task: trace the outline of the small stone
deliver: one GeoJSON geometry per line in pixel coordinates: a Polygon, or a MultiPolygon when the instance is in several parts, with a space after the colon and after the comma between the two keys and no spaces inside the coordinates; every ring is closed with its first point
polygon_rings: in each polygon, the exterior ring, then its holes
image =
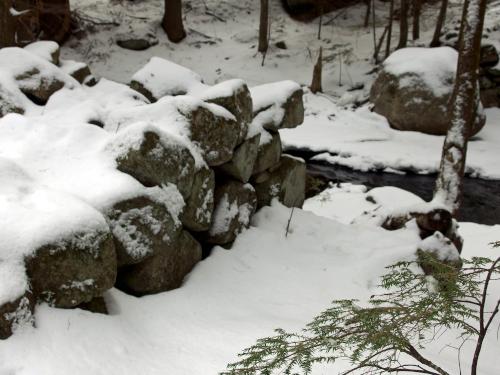
{"type": "Polygon", "coordinates": [[[280,137],[279,133],[268,133],[266,131],[262,137],[267,141],[263,142],[261,137],[258,151],[257,158],[255,162],[252,174],[257,174],[262,172],[266,170],[279,163],[282,151],[282,146],[280,137]]]}
{"type": "Polygon", "coordinates": [[[186,203],[181,219],[184,226],[191,231],[196,232],[205,231],[209,229],[214,206],[214,200],[215,178],[213,170],[207,167],[203,167],[195,173],[191,193],[186,203]]]}

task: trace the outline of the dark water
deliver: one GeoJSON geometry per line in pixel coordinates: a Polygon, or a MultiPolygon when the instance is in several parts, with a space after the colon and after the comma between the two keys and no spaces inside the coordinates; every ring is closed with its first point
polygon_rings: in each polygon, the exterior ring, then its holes
{"type": "MultiPolygon", "coordinates": [[[[335,183],[340,182],[347,182],[365,185],[370,188],[385,186],[394,186],[412,192],[427,201],[431,200],[436,178],[436,174],[422,175],[413,173],[399,174],[380,172],[364,172],[356,171],[346,167],[320,162],[313,162],[309,160],[315,153],[302,150],[287,150],[287,153],[304,158],[307,162],[308,174],[325,178],[335,183]]],[[[476,178],[464,177],[464,195],[459,217],[460,221],[474,222],[489,225],[500,224],[500,180],[485,180],[476,178]]]]}

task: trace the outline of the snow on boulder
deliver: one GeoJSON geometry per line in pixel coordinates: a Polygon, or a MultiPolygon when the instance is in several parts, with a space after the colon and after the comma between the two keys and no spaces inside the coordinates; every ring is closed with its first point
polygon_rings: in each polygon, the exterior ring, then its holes
{"type": "Polygon", "coordinates": [[[61,68],[65,73],[69,75],[75,79],[81,84],[86,84],[90,86],[96,83],[96,79],[93,77],[89,67],[86,63],[73,61],[74,60],[61,60],[61,68]]]}
{"type": "Polygon", "coordinates": [[[283,155],[279,163],[274,167],[254,177],[254,184],[259,208],[263,206],[270,205],[273,199],[276,198],[284,205],[288,207],[302,207],[305,199],[306,166],[304,160],[287,155],[283,155]]]}
{"type": "Polygon", "coordinates": [[[172,136],[168,137],[153,127],[144,127],[140,123],[123,130],[113,139],[109,146],[109,150],[116,155],[117,169],[130,175],[146,186],[159,186],[170,183],[175,184],[184,198],[189,197],[193,182],[195,167],[195,161],[190,151],[183,143],[172,136]]]}
{"type": "Polygon", "coordinates": [[[165,192],[159,187],[152,188],[153,193],[121,201],[105,212],[113,235],[119,267],[138,263],[162,251],[165,246],[173,245],[180,233],[182,226],[178,219],[183,203],[182,197],[175,187],[171,186],[172,191],[165,192]],[[168,197],[169,193],[175,194],[167,206],[158,198],[158,194],[168,197]],[[171,212],[170,208],[177,208],[177,212],[171,212]]]}
{"type": "Polygon", "coordinates": [[[4,48],[0,50],[0,70],[10,75],[11,79],[15,81],[20,90],[38,104],[45,104],[51,95],[55,92],[64,87],[73,88],[78,87],[79,83],[56,66],[50,62],[40,57],[21,48],[13,47],[8,48],[4,48]]]}
{"type": "Polygon", "coordinates": [[[195,172],[190,195],[186,202],[186,205],[181,216],[182,224],[188,229],[194,232],[204,231],[209,230],[214,204],[215,175],[213,170],[205,166],[203,166],[195,172]]]}
{"type": "Polygon", "coordinates": [[[200,99],[206,102],[216,104],[226,109],[233,114],[240,126],[240,132],[237,144],[242,143],[246,138],[248,127],[252,119],[252,100],[249,89],[244,81],[239,79],[233,79],[210,86],[203,83],[201,76],[190,70],[165,59],[153,57],[144,67],[134,74],[130,83],[130,87],[145,95],[150,101],[155,102],[163,97],[168,96],[189,95],[200,99]]]}
{"type": "Polygon", "coordinates": [[[40,57],[49,62],[55,65],[59,65],[60,61],[60,48],[59,44],[53,41],[36,41],[24,47],[25,50],[40,57]]]}
{"type": "MultiPolygon", "coordinates": [[[[33,325],[34,299],[31,293],[28,291],[25,295],[14,301],[5,303],[4,304],[0,303],[0,340],[8,339],[16,330],[26,325],[33,325]]],[[[3,270],[0,263],[0,272],[4,271],[3,270]]]]}
{"type": "MultiPolygon", "coordinates": [[[[446,135],[450,122],[450,116],[448,110],[448,105],[454,86],[458,54],[455,50],[449,47],[440,47],[438,48],[408,48],[397,50],[384,61],[382,69],[372,86],[370,94],[370,100],[374,105],[374,111],[386,117],[391,127],[399,130],[416,131],[428,134],[439,135],[446,135]]],[[[485,118],[479,98],[476,104],[478,109],[476,121],[471,135],[478,133],[485,124],[485,118]]]]}
{"type": "Polygon", "coordinates": [[[293,128],[301,124],[304,120],[303,90],[296,82],[290,81],[283,81],[257,86],[250,89],[253,105],[254,122],[259,122],[264,129],[274,131],[284,128],[293,128]]]}
{"type": "Polygon", "coordinates": [[[180,287],[185,277],[201,259],[202,255],[202,249],[200,244],[186,231],[182,231],[174,243],[163,248],[160,252],[138,264],[122,268],[119,273],[117,283],[118,288],[134,295],[139,296],[167,291],[180,287]]]}
{"type": "Polygon", "coordinates": [[[24,96],[15,83],[0,70],[0,117],[2,117],[9,113],[17,113],[22,114],[32,105],[28,99],[24,96]]]}
{"type": "Polygon", "coordinates": [[[130,87],[144,95],[152,102],[154,102],[165,96],[185,95],[195,90],[204,90],[205,86],[202,81],[201,76],[187,68],[174,63],[168,60],[153,56],[147,64],[133,75],[130,83],[130,87]]]}
{"type": "Polygon", "coordinates": [[[250,225],[250,220],[257,207],[257,200],[254,188],[249,184],[245,184],[233,180],[229,180],[216,186],[215,195],[215,208],[212,217],[211,227],[205,235],[206,241],[211,244],[223,245],[227,245],[231,244],[242,230],[250,225]]]}
{"type": "Polygon", "coordinates": [[[38,183],[19,165],[12,160],[1,158],[0,163],[0,246],[0,262],[10,281],[0,286],[0,306],[25,296],[29,284],[35,298],[44,300],[60,307],[70,307],[86,301],[112,287],[116,273],[116,257],[108,226],[102,214],[85,202],[70,194],[48,188],[38,183]],[[24,260],[26,268],[18,268],[24,260]],[[10,285],[16,287],[4,289],[10,285]]]}
{"type": "Polygon", "coordinates": [[[244,81],[239,79],[234,79],[219,83],[200,92],[194,92],[193,95],[209,103],[212,103],[220,106],[226,109],[233,114],[240,127],[240,132],[237,143],[240,144],[247,138],[248,129],[253,117],[252,110],[253,107],[252,100],[249,89],[244,81]]]}
{"type": "Polygon", "coordinates": [[[152,104],[139,106],[132,108],[123,107],[113,111],[108,119],[107,129],[111,132],[125,128],[138,122],[148,122],[154,125],[164,133],[181,140],[191,150],[198,166],[202,166],[205,162],[210,166],[215,166],[225,163],[231,159],[241,133],[241,126],[230,112],[223,108],[214,104],[206,103],[196,98],[189,96],[178,96],[174,97],[165,97],[152,104]]]}

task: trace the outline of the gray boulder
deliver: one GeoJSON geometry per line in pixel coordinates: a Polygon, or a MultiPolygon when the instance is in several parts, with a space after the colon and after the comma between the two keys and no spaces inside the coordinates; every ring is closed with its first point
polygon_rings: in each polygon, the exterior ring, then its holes
{"type": "MultiPolygon", "coordinates": [[[[428,51],[424,48],[420,48],[422,55],[421,68],[425,72],[411,71],[405,71],[403,59],[398,56],[405,54],[405,49],[397,51],[386,60],[382,69],[372,86],[370,94],[370,100],[374,105],[373,111],[386,117],[391,127],[399,130],[414,131],[435,135],[446,135],[450,122],[450,116],[448,106],[454,86],[456,64],[445,64],[433,67],[436,71],[436,77],[431,76],[429,68],[425,68],[426,58],[432,53],[438,57],[442,54],[443,60],[450,61],[450,54],[457,54],[450,47],[440,47],[428,51]]],[[[478,112],[471,136],[477,134],[485,124],[485,117],[481,109],[479,98],[476,104],[478,112]]],[[[433,58],[427,65],[439,60],[433,58]]]]}
{"type": "Polygon", "coordinates": [[[238,139],[237,144],[241,144],[246,139],[249,125],[251,122],[253,117],[252,110],[252,99],[248,88],[244,81],[240,80],[231,80],[213,86],[204,91],[200,98],[210,103],[216,104],[226,109],[235,116],[236,120],[240,126],[240,133],[238,139]]]}
{"type": "Polygon", "coordinates": [[[177,240],[174,244],[167,246],[160,252],[138,264],[122,268],[119,273],[117,286],[122,289],[132,294],[140,296],[144,295],[157,293],[174,289],[180,287],[185,277],[201,259],[202,255],[201,245],[186,231],[182,231],[177,240]]]}
{"type": "Polygon", "coordinates": [[[215,176],[213,170],[204,166],[196,172],[193,181],[192,190],[190,195],[186,202],[186,205],[181,216],[182,224],[188,229],[195,232],[205,231],[209,229],[214,205],[215,176]]]}
{"type": "Polygon", "coordinates": [[[0,305],[0,339],[6,339],[12,335],[16,329],[16,328],[25,324],[33,324],[33,315],[35,302],[33,296],[29,291],[25,295],[12,302],[10,302],[0,305]]]}
{"type": "Polygon", "coordinates": [[[69,60],[61,60],[61,69],[76,80],[81,84],[87,84],[91,81],[96,81],[92,75],[91,71],[89,67],[86,63],[69,60]]]}
{"type": "Polygon", "coordinates": [[[254,177],[254,185],[257,196],[258,204],[259,208],[263,206],[270,205],[272,200],[276,198],[287,207],[302,207],[305,197],[306,166],[304,161],[284,154],[278,165],[254,177]]]}
{"type": "Polygon", "coordinates": [[[153,46],[158,44],[158,40],[154,34],[135,35],[127,33],[117,35],[116,40],[117,45],[125,49],[137,51],[142,51],[147,49],[153,46]]]}
{"type": "Polygon", "coordinates": [[[117,258],[118,266],[135,264],[162,251],[167,246],[171,245],[177,240],[182,228],[180,222],[173,218],[165,206],[154,201],[146,196],[141,196],[116,203],[106,214],[111,231],[113,235],[117,258]]]}
{"type": "Polygon", "coordinates": [[[215,207],[212,218],[211,227],[205,235],[207,243],[221,245],[231,244],[236,238],[239,233],[250,225],[250,220],[256,209],[257,205],[257,200],[254,188],[249,184],[244,184],[235,180],[230,180],[216,186],[215,195],[215,207]]]}
{"type": "Polygon", "coordinates": [[[246,140],[234,150],[233,157],[230,161],[220,166],[219,169],[224,173],[244,183],[248,182],[252,174],[258,156],[260,139],[261,135],[258,134],[246,140]]]}
{"type": "Polygon", "coordinates": [[[202,151],[205,160],[209,166],[217,166],[225,163],[232,159],[234,149],[237,145],[242,131],[242,124],[233,119],[219,114],[216,108],[211,108],[212,104],[208,104],[205,106],[199,106],[191,110],[186,110],[181,107],[179,110],[189,121],[190,133],[190,139],[198,144],[202,151]]]}
{"type": "Polygon", "coordinates": [[[17,94],[11,90],[8,89],[6,85],[5,85],[0,82],[0,117],[2,117],[9,113],[15,113],[24,114],[25,110],[25,106],[21,97],[19,97],[23,95],[20,93],[17,94]]]}
{"type": "Polygon", "coordinates": [[[257,158],[254,165],[252,174],[257,174],[262,172],[278,164],[282,153],[282,145],[279,133],[269,133],[264,131],[261,136],[260,143],[258,149],[257,158]]]}
{"type": "Polygon", "coordinates": [[[70,238],[42,246],[25,260],[27,273],[30,279],[33,293],[38,299],[62,308],[70,308],[91,300],[105,291],[113,287],[116,278],[117,268],[116,255],[111,234],[96,231],[76,234],[70,238]]]}
{"type": "Polygon", "coordinates": [[[195,162],[191,152],[185,147],[180,144],[173,144],[162,142],[159,135],[151,131],[146,131],[138,148],[132,147],[117,157],[117,168],[121,171],[130,175],[146,186],[160,186],[163,184],[172,183],[176,185],[185,199],[190,195],[193,182],[195,167],[194,169],[195,162]]]}
{"type": "Polygon", "coordinates": [[[251,94],[253,102],[253,111],[254,121],[258,123],[265,129],[275,132],[280,129],[285,128],[294,128],[301,124],[304,120],[303,90],[298,84],[292,81],[282,81],[258,86],[251,88],[251,94]]]}

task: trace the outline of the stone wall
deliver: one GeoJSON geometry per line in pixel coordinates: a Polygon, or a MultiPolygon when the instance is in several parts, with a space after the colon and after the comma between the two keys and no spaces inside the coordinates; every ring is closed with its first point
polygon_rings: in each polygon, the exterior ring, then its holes
{"type": "MultiPolygon", "coordinates": [[[[131,80],[130,96],[145,103],[129,109],[111,110],[104,116],[87,122],[112,133],[113,141],[119,151],[115,155],[116,169],[135,178],[135,183],[144,189],[144,193],[108,201],[108,205],[93,204],[105,220],[95,228],[87,226],[72,235],[33,249],[23,260],[29,286],[25,294],[0,305],[0,338],[7,338],[20,323],[33,321],[31,314],[37,302],[47,302],[56,307],[65,308],[81,307],[99,312],[106,312],[102,294],[113,285],[128,293],[138,296],[166,291],[179,287],[185,277],[213,246],[219,245],[229,249],[240,233],[250,225],[253,214],[275,198],[288,207],[301,207],[304,201],[306,168],[304,161],[282,153],[279,128],[300,126],[304,117],[301,87],[292,82],[279,82],[249,89],[243,80],[233,80],[212,86],[205,85],[197,74],[165,60],[151,59],[155,63],[146,65],[131,80]],[[120,142],[122,134],[119,129],[142,121],[154,122],[156,127],[144,127],[130,145],[120,142]],[[176,120],[183,124],[182,129],[170,136],[176,120]]],[[[10,49],[9,54],[35,54],[44,58],[49,67],[34,59],[38,66],[14,77],[16,86],[12,92],[0,93],[0,117],[12,112],[27,113],[28,100],[42,108],[63,86],[69,95],[81,85],[93,85],[97,83],[86,64],[59,60],[57,44],[45,42],[24,49],[10,49]],[[23,86],[23,80],[29,80],[30,85],[23,86]]],[[[86,202],[93,202],[89,197],[82,196],[86,202]]],[[[130,132],[124,132],[130,141],[130,132]]]]}

